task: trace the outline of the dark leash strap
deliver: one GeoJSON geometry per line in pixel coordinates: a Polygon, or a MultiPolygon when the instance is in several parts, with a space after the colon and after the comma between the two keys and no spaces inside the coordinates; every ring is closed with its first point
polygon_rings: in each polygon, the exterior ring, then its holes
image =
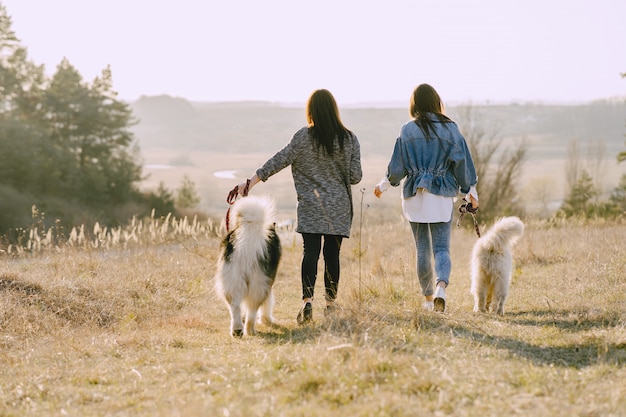
{"type": "Polygon", "coordinates": [[[459,208],[460,215],[457,223],[457,227],[460,227],[462,219],[466,213],[470,213],[472,216],[475,230],[479,239],[481,237],[478,223],[476,218],[476,214],[479,208],[474,208],[471,203],[467,201],[464,197],[463,200],[466,204],[462,204],[459,208]]]}
{"type": "MultiPolygon", "coordinates": [[[[230,216],[230,211],[232,206],[235,202],[239,194],[239,184],[230,191],[227,197],[226,201],[229,205],[228,209],[227,209],[225,221],[226,225],[226,229],[227,233],[229,232],[230,216]]],[[[245,197],[248,195],[250,183],[250,179],[247,178],[245,187],[241,191],[241,197],[245,197]]]]}

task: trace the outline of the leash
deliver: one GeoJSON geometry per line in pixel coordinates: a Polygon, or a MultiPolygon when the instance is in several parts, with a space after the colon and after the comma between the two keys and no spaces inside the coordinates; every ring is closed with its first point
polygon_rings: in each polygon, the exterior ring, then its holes
{"type": "Polygon", "coordinates": [[[462,219],[466,213],[470,213],[472,216],[475,230],[479,239],[481,237],[478,223],[476,218],[476,214],[479,208],[474,208],[471,203],[467,201],[464,197],[462,200],[466,202],[459,207],[460,216],[457,222],[457,227],[460,227],[462,219]]]}
{"type": "MultiPolygon", "coordinates": [[[[227,197],[226,201],[229,205],[226,214],[225,222],[226,226],[226,232],[229,233],[230,211],[232,206],[235,202],[239,194],[239,184],[230,191],[227,197]]],[[[241,191],[241,197],[245,197],[248,195],[250,183],[250,179],[247,178],[245,187],[241,191]]]]}

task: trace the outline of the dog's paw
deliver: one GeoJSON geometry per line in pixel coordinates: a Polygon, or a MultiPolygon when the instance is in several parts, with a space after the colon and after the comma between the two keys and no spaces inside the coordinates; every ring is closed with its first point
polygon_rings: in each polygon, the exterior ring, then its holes
{"type": "Polygon", "coordinates": [[[473,309],[473,312],[476,313],[486,313],[487,311],[488,310],[484,307],[478,306],[480,305],[475,305],[473,309]]]}
{"type": "Polygon", "coordinates": [[[242,337],[243,335],[243,329],[233,329],[231,332],[231,336],[236,337],[242,337]]]}

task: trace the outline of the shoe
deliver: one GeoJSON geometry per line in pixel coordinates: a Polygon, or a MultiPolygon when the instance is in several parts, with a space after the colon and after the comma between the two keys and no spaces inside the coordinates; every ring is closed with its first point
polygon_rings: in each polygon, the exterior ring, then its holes
{"type": "Polygon", "coordinates": [[[434,309],[434,301],[425,301],[422,306],[425,311],[433,311],[434,309]]]}
{"type": "Polygon", "coordinates": [[[446,300],[445,291],[444,287],[438,286],[437,285],[436,290],[434,296],[434,311],[440,312],[444,312],[445,310],[446,300]]]}
{"type": "Polygon", "coordinates": [[[312,305],[310,302],[306,302],[300,311],[297,316],[297,323],[301,325],[312,321],[312,305]]]}

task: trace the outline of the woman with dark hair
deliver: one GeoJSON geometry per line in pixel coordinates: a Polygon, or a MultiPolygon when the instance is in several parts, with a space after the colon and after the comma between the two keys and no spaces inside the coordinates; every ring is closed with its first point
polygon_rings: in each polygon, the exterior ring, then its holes
{"type": "Polygon", "coordinates": [[[303,306],[297,317],[298,324],[312,321],[312,308],[319,256],[323,253],[326,310],[329,312],[337,308],[336,300],[340,273],[339,257],[342,239],[349,238],[353,215],[353,210],[351,186],[360,182],[362,177],[359,142],[356,136],[342,124],[335,99],[328,90],[322,89],[313,92],[308,100],[306,108],[307,125],[296,132],[288,144],[273,156],[247,181],[239,184],[238,189],[243,190],[248,186],[248,191],[260,181],[266,182],[270,177],[290,165],[297,196],[297,224],[296,231],[303,236],[303,255],[301,271],[303,306]]]}
{"type": "Polygon", "coordinates": [[[476,189],[477,177],[473,161],[468,147],[456,124],[444,114],[444,107],[440,97],[434,88],[427,84],[421,84],[414,90],[411,100],[409,113],[413,119],[402,126],[400,136],[396,141],[385,178],[374,188],[374,195],[379,198],[389,185],[398,186],[403,179],[402,202],[403,214],[410,224],[415,241],[417,256],[417,273],[425,300],[424,309],[445,312],[446,301],[445,289],[449,283],[451,264],[449,248],[454,201],[459,192],[466,194],[473,208],[478,208],[478,197],[476,189]],[[435,265],[434,272],[432,265],[433,257],[435,265]]]}

